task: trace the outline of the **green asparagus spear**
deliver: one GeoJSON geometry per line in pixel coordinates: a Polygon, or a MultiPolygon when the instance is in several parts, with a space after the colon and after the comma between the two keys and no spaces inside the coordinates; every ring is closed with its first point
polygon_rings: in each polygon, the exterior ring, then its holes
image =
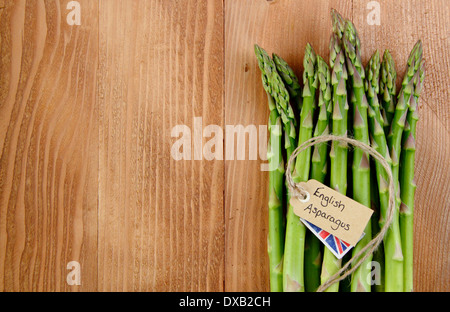
{"type": "MultiPolygon", "coordinates": [[[[395,189],[396,197],[396,206],[392,223],[394,230],[400,234],[399,221],[399,208],[401,201],[399,191],[399,161],[400,163],[402,136],[408,111],[410,98],[414,90],[414,76],[419,69],[422,58],[422,46],[420,40],[414,47],[408,60],[407,69],[404,79],[402,83],[402,88],[399,94],[394,116],[392,123],[390,132],[388,136],[388,144],[392,161],[392,172],[396,187],[395,189]]],[[[396,256],[397,264],[389,276],[386,267],[386,291],[403,291],[403,258],[401,242],[401,238],[398,236],[399,241],[396,244],[396,256]]]]}
{"type": "MultiPolygon", "coordinates": [[[[329,126],[329,121],[332,108],[331,103],[331,75],[328,65],[322,57],[317,56],[317,68],[319,84],[318,108],[319,112],[318,117],[313,136],[328,135],[330,131],[329,126]]],[[[315,235],[308,230],[306,234],[305,259],[305,287],[308,292],[316,291],[320,284],[320,277],[322,262],[323,245],[315,235]]],[[[311,178],[323,183],[325,182],[327,172],[328,146],[325,142],[314,146],[311,161],[311,178]]]]}
{"type": "MultiPolygon", "coordinates": [[[[317,66],[317,58],[315,53],[310,44],[306,44],[304,59],[303,66],[304,64],[303,81],[304,85],[302,94],[303,100],[303,105],[300,116],[300,125],[298,145],[299,146],[312,137],[313,133],[313,118],[316,105],[316,101],[315,96],[318,85],[317,66]]],[[[299,154],[296,159],[295,166],[292,177],[295,183],[307,181],[309,177],[311,153],[311,149],[309,148],[299,154]]]]}
{"type": "MultiPolygon", "coordinates": [[[[353,131],[355,139],[368,145],[369,141],[368,121],[367,112],[368,105],[364,89],[365,72],[361,61],[360,40],[355,27],[351,21],[347,20],[345,26],[343,43],[346,56],[348,71],[350,77],[353,96],[353,131]]],[[[353,199],[368,207],[371,207],[370,190],[370,168],[369,155],[357,147],[353,152],[352,178],[353,180],[353,199]]],[[[370,263],[373,257],[368,257],[365,261],[354,273],[352,277],[351,287],[351,291],[359,291],[370,292],[371,288],[367,278],[370,274],[370,263]]],[[[357,254],[372,238],[371,231],[371,223],[369,222],[364,230],[365,235],[358,243],[353,250],[353,255],[357,254]]]]}
{"type": "Polygon", "coordinates": [[[275,101],[275,106],[282,120],[285,139],[284,147],[287,153],[287,160],[290,156],[295,149],[296,143],[296,122],[293,110],[290,101],[289,94],[280,76],[277,71],[276,66],[272,59],[269,56],[266,51],[257,45],[255,45],[255,53],[257,56],[259,66],[265,78],[265,83],[263,79],[263,84],[267,84],[267,90],[275,101]]]}
{"type": "Polygon", "coordinates": [[[380,92],[380,78],[381,62],[380,55],[378,50],[376,50],[370,59],[366,68],[365,79],[364,83],[366,95],[368,102],[369,106],[376,106],[380,111],[379,99],[378,101],[378,96],[380,92]]]}
{"type": "MultiPolygon", "coordinates": [[[[289,203],[290,196],[289,191],[286,196],[288,205],[284,256],[283,267],[283,291],[304,291],[303,266],[303,253],[304,247],[305,227],[294,213],[293,209],[289,203]],[[291,246],[291,242],[296,246],[291,246]]],[[[286,159],[288,159],[295,149],[296,129],[295,131],[296,122],[292,108],[289,99],[289,94],[281,78],[276,69],[276,65],[268,55],[266,51],[255,45],[255,51],[262,65],[262,70],[267,79],[268,90],[275,101],[275,105],[283,123],[283,127],[285,140],[286,159]]]]}
{"type": "MultiPolygon", "coordinates": [[[[366,82],[369,106],[369,115],[371,139],[371,145],[385,158],[388,163],[392,164],[390,156],[385,133],[383,127],[384,120],[382,116],[380,105],[376,96],[376,82],[372,79],[366,82]]],[[[376,162],[375,164],[380,206],[380,219],[379,223],[380,229],[384,225],[389,204],[388,174],[379,162],[376,162]]],[[[392,227],[390,227],[385,237],[384,242],[385,264],[385,276],[390,276],[394,274],[394,268],[398,265],[397,254],[397,248],[399,233],[392,227]]]]}
{"type": "MultiPolygon", "coordinates": [[[[392,164],[384,131],[382,126],[383,122],[378,102],[374,101],[369,107],[368,113],[371,136],[371,146],[385,158],[388,163],[392,164]]],[[[384,239],[384,252],[385,256],[384,263],[384,268],[382,268],[382,272],[384,272],[384,280],[389,276],[393,275],[393,271],[398,261],[396,248],[399,234],[392,226],[388,230],[384,239]]],[[[379,162],[376,162],[375,165],[378,190],[379,194],[380,214],[379,227],[382,228],[385,222],[389,204],[389,192],[388,185],[389,179],[387,173],[379,162]]]]}
{"type": "MultiPolygon", "coordinates": [[[[376,139],[380,144],[384,144],[384,149],[379,149],[379,153],[382,150],[382,155],[390,162],[389,154],[383,154],[387,152],[387,145],[384,130],[379,133],[375,133],[375,122],[379,123],[377,129],[382,127],[383,119],[381,115],[380,107],[378,97],[380,89],[380,75],[381,61],[379,52],[377,49],[370,59],[366,70],[365,89],[367,100],[369,105],[368,109],[369,125],[369,134],[372,143],[372,147],[376,148],[376,144],[374,140],[374,136],[380,135],[382,140],[376,139]],[[377,118],[374,117],[377,113],[377,118]]],[[[372,219],[372,232],[376,233],[380,230],[379,221],[381,217],[381,204],[383,207],[383,212],[387,211],[389,195],[387,185],[380,185],[379,180],[381,174],[387,182],[387,174],[379,162],[373,162],[371,165],[371,174],[372,178],[371,185],[371,193],[372,209],[375,210],[372,219]]],[[[374,285],[375,292],[384,292],[384,253],[383,248],[378,248],[373,255],[373,260],[380,264],[380,270],[379,275],[380,281],[374,285]]]]}
{"type": "MultiPolygon", "coordinates": [[[[282,131],[281,120],[276,109],[270,111],[269,122],[269,147],[267,156],[269,164],[269,223],[268,250],[270,266],[270,290],[273,292],[279,292],[283,291],[282,276],[282,271],[284,248],[284,235],[285,231],[283,205],[284,162],[282,156],[282,131]]],[[[269,102],[273,101],[272,97],[268,95],[269,102]]]]}
{"type": "Polygon", "coordinates": [[[409,108],[402,140],[403,148],[401,155],[400,170],[400,187],[401,195],[400,218],[400,228],[404,260],[404,270],[403,274],[404,280],[404,291],[410,292],[413,291],[413,225],[414,199],[416,186],[414,182],[414,177],[416,129],[416,125],[419,118],[417,110],[419,98],[425,76],[424,63],[422,59],[419,69],[414,76],[413,80],[414,86],[414,90],[412,95],[409,100],[409,108]]]}
{"type": "Polygon", "coordinates": [[[383,118],[383,125],[385,133],[388,135],[392,121],[395,111],[397,90],[396,89],[396,81],[397,75],[394,61],[391,55],[388,50],[385,50],[381,66],[380,81],[380,93],[382,106],[381,111],[383,118]]]}
{"type": "Polygon", "coordinates": [[[282,269],[284,249],[284,241],[285,233],[283,203],[284,162],[282,155],[282,135],[281,118],[277,108],[277,103],[271,94],[275,94],[269,81],[269,77],[266,71],[268,54],[262,49],[255,44],[255,51],[262,74],[262,84],[267,94],[270,113],[269,120],[269,131],[270,135],[269,140],[268,158],[269,164],[269,223],[268,250],[270,266],[270,287],[271,291],[276,292],[283,291],[282,282],[282,269]]]}
{"type": "MultiPolygon", "coordinates": [[[[348,112],[349,108],[347,100],[347,94],[346,83],[348,76],[345,61],[345,57],[341,41],[338,35],[334,33],[331,38],[330,43],[330,54],[331,82],[333,90],[332,101],[333,108],[332,117],[332,134],[340,136],[346,136],[347,132],[348,112]]],[[[342,194],[346,194],[347,190],[347,145],[333,141],[331,146],[330,155],[330,186],[342,194]]],[[[341,268],[341,260],[337,258],[325,247],[321,276],[321,284],[325,282],[341,268]]],[[[335,283],[326,290],[335,292],[339,290],[339,283],[335,283]]]]}
{"type": "MultiPolygon", "coordinates": [[[[326,135],[330,133],[329,121],[332,110],[332,103],[331,99],[332,95],[331,86],[331,75],[329,67],[325,60],[321,57],[317,55],[317,65],[319,84],[319,93],[318,102],[319,114],[314,133],[314,136],[326,135]]],[[[311,178],[324,183],[327,172],[327,159],[328,145],[324,143],[314,146],[311,168],[311,178]]]]}
{"type": "MultiPolygon", "coordinates": [[[[285,291],[304,291],[304,248],[306,231],[298,216],[294,214],[292,209],[288,209],[286,232],[286,241],[284,263],[284,287],[285,291]]],[[[304,85],[302,94],[303,100],[302,108],[300,117],[298,146],[312,137],[313,127],[313,117],[315,106],[315,93],[318,83],[316,65],[316,54],[308,43],[305,50],[303,81],[304,85]]],[[[308,181],[309,176],[311,154],[310,149],[304,151],[297,156],[292,176],[294,182],[308,181]]]]}
{"type": "Polygon", "coordinates": [[[277,70],[281,77],[289,93],[291,99],[293,99],[298,110],[301,111],[302,98],[301,87],[297,77],[292,69],[285,60],[281,58],[281,57],[274,53],[273,56],[273,60],[276,66],[277,70]]]}
{"type": "Polygon", "coordinates": [[[332,9],[331,12],[331,16],[333,33],[336,34],[339,40],[343,40],[345,29],[346,19],[341,16],[335,9],[332,9]]]}

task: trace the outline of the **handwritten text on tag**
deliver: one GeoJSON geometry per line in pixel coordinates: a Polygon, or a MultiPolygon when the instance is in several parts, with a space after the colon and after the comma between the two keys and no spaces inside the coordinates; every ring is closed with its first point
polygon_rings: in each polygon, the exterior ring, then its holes
{"type": "Polygon", "coordinates": [[[373,212],[371,209],[336,191],[315,180],[299,183],[310,195],[308,202],[301,202],[297,197],[292,197],[290,202],[293,208],[295,214],[317,226],[354,246],[359,240],[373,212]]]}

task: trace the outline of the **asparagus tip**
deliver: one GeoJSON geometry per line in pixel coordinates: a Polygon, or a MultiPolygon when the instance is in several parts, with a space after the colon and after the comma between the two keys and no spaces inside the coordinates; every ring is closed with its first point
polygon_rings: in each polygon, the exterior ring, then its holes
{"type": "Polygon", "coordinates": [[[344,32],[345,23],[345,19],[333,8],[332,7],[331,12],[332,28],[334,33],[341,39],[342,39],[344,32]]]}

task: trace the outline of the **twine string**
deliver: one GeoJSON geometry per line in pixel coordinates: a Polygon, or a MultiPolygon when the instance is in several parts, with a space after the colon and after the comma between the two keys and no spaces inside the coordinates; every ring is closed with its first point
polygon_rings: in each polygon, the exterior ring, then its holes
{"type": "Polygon", "coordinates": [[[332,285],[344,279],[355,271],[380,245],[392,222],[395,206],[395,195],[394,180],[392,174],[391,167],[387,160],[378,152],[373,148],[362,142],[346,137],[331,135],[325,135],[314,137],[297,147],[288,160],[286,172],[286,177],[289,190],[291,195],[296,197],[300,200],[306,202],[309,198],[309,194],[299,183],[295,183],[292,178],[291,169],[294,160],[300,153],[314,145],[330,141],[336,141],[352,145],[371,155],[375,160],[379,162],[386,171],[388,176],[389,194],[389,203],[386,215],[386,222],[375,237],[355,255],[337,272],[318,288],[317,292],[323,292],[332,285]]]}

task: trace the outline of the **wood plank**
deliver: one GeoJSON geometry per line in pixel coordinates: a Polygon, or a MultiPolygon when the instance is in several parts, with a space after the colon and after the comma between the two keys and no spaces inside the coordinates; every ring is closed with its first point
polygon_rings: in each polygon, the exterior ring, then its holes
{"type": "MultiPolygon", "coordinates": [[[[330,9],[335,8],[344,14],[351,15],[351,3],[346,1],[296,1],[228,0],[226,2],[225,31],[225,125],[266,125],[268,117],[267,99],[261,84],[261,75],[254,54],[253,46],[256,42],[270,53],[276,52],[290,64],[301,80],[304,51],[307,42],[311,43],[316,52],[328,60],[328,48],[331,32],[330,9]]],[[[267,193],[268,173],[260,171],[260,166],[264,161],[261,157],[256,160],[249,160],[248,153],[244,161],[226,161],[225,211],[226,215],[225,290],[230,291],[269,291],[268,278],[267,233],[268,229],[267,218],[267,193]]]]}
{"type": "Polygon", "coordinates": [[[97,64],[97,3],[90,1],[80,1],[83,7],[83,21],[90,21],[77,26],[69,26],[66,21],[66,1],[4,1],[0,13],[1,54],[0,63],[0,228],[0,291],[91,291],[97,289],[97,208],[98,128],[95,84],[97,64]],[[81,264],[81,286],[70,286],[66,283],[67,265],[72,260],[81,264]]]}
{"type": "Polygon", "coordinates": [[[380,1],[380,25],[367,25],[367,14],[371,11],[366,8],[369,1],[354,1],[353,20],[358,29],[362,45],[363,62],[366,63],[376,48],[382,53],[388,48],[395,61],[398,74],[397,81],[399,88],[404,75],[408,56],[416,41],[421,39],[423,44],[423,53],[426,64],[426,79],[420,101],[420,118],[417,131],[416,181],[417,187],[415,206],[414,286],[416,291],[440,291],[449,289],[448,279],[450,275],[448,238],[450,215],[449,211],[450,203],[450,173],[448,169],[450,165],[450,122],[448,104],[446,100],[450,95],[448,89],[450,58],[448,52],[450,46],[448,17],[450,16],[450,9],[446,0],[425,2],[414,0],[410,1],[380,1]]]}
{"type": "Polygon", "coordinates": [[[223,217],[224,163],[220,160],[173,160],[170,149],[177,139],[170,136],[175,125],[185,125],[194,132],[194,117],[202,117],[203,128],[211,124],[223,127],[223,7],[221,1],[124,1],[100,1],[99,107],[100,111],[99,216],[99,291],[219,291],[223,289],[224,277],[224,234],[223,217]]]}

